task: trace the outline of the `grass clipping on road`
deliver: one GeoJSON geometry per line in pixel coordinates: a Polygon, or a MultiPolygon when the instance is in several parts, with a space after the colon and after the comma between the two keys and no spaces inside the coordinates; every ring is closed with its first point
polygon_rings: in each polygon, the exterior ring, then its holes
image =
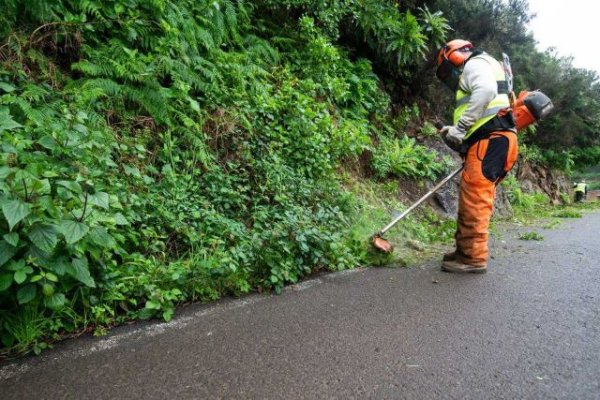
{"type": "Polygon", "coordinates": [[[352,216],[353,223],[351,229],[353,236],[361,239],[365,246],[364,262],[369,265],[411,266],[431,257],[434,253],[438,253],[452,243],[456,227],[456,221],[452,218],[443,218],[427,205],[423,205],[387,232],[384,238],[394,245],[394,251],[390,254],[385,254],[374,249],[370,242],[371,237],[395,217],[409,206],[398,199],[400,188],[397,181],[390,181],[381,185],[369,180],[363,180],[346,175],[344,185],[347,190],[352,193],[357,202],[356,207],[356,214],[352,216]],[[366,237],[368,242],[364,243],[366,237]]]}

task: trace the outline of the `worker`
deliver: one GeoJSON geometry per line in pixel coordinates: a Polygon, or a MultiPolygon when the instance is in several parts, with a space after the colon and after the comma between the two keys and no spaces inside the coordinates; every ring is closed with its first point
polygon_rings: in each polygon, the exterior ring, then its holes
{"type": "Polygon", "coordinates": [[[574,184],[575,194],[575,202],[581,202],[586,198],[587,194],[587,185],[585,180],[580,181],[582,182],[576,183],[574,184]]]}
{"type": "Polygon", "coordinates": [[[441,269],[448,272],[467,273],[486,273],[489,254],[488,245],[489,227],[497,185],[513,167],[518,155],[518,147],[515,124],[510,108],[509,87],[502,65],[487,53],[474,49],[472,44],[465,40],[457,39],[449,42],[438,52],[436,76],[456,94],[456,104],[454,112],[453,125],[443,127],[440,132],[448,145],[462,154],[464,169],[461,175],[457,223],[457,230],[455,236],[455,251],[444,255],[441,269]]]}

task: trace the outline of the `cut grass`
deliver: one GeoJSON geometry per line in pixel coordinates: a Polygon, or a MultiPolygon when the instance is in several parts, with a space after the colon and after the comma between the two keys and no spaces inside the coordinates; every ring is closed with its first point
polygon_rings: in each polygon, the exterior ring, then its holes
{"type": "Polygon", "coordinates": [[[531,240],[536,241],[540,241],[544,240],[544,237],[540,234],[538,232],[532,231],[530,232],[524,233],[519,236],[519,239],[522,240],[529,241],[531,240]]]}
{"type": "Polygon", "coordinates": [[[344,178],[344,185],[347,191],[353,194],[356,202],[356,214],[351,217],[350,235],[365,247],[365,251],[362,262],[368,265],[412,266],[444,250],[447,245],[452,243],[456,227],[455,220],[441,217],[425,204],[420,207],[386,233],[385,239],[394,245],[394,251],[390,254],[382,253],[374,249],[371,243],[371,236],[388,224],[393,218],[409,206],[398,200],[399,186],[397,182],[376,183],[372,181],[362,180],[348,174],[344,178]]]}
{"type": "Polygon", "coordinates": [[[562,218],[582,218],[583,214],[579,211],[578,211],[571,209],[564,209],[566,210],[561,210],[552,214],[553,217],[562,218]]]}

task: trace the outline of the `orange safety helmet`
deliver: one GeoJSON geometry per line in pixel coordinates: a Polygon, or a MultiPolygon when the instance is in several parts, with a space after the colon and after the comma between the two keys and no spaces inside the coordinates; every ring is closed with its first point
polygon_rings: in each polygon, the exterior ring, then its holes
{"type": "Polygon", "coordinates": [[[441,81],[453,91],[458,88],[459,80],[462,73],[462,68],[467,60],[473,53],[473,45],[468,41],[460,39],[456,39],[449,42],[443,47],[439,51],[437,59],[437,68],[436,75],[441,81]]]}
{"type": "Polygon", "coordinates": [[[444,60],[448,60],[450,63],[456,67],[461,67],[471,54],[473,51],[473,46],[471,42],[465,40],[459,39],[454,39],[441,48],[438,54],[437,61],[437,65],[440,66],[444,60]]]}

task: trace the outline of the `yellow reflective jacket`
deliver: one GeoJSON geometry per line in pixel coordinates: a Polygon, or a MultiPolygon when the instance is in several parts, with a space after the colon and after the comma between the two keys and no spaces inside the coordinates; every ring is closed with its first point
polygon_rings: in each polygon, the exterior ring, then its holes
{"type": "Polygon", "coordinates": [[[583,183],[577,183],[575,187],[575,192],[579,192],[586,193],[587,189],[587,184],[583,183]]]}
{"type": "MultiPolygon", "coordinates": [[[[481,53],[470,58],[469,61],[476,59],[484,59],[492,70],[499,89],[505,89],[497,92],[496,97],[491,100],[481,116],[475,123],[470,126],[465,135],[465,140],[469,138],[473,133],[487,122],[494,118],[500,110],[510,107],[510,102],[506,87],[507,87],[505,73],[503,68],[499,62],[489,55],[485,53],[481,53]]],[[[456,94],[456,107],[454,113],[454,124],[457,125],[463,115],[468,109],[471,98],[471,93],[464,91],[460,84],[456,94]]]]}

